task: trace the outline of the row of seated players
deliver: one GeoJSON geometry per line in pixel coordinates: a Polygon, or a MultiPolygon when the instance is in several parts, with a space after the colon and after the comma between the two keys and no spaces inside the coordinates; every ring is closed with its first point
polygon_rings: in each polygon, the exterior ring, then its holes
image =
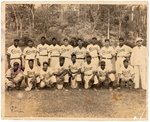
{"type": "Polygon", "coordinates": [[[129,64],[129,62],[126,58],[123,62],[124,65],[119,72],[119,80],[116,80],[115,74],[116,72],[115,71],[106,69],[106,65],[105,61],[101,61],[99,66],[97,70],[94,69],[92,64],[91,61],[92,57],[88,53],[86,56],[86,61],[83,65],[82,67],[79,67],[76,62],[76,55],[72,53],[71,57],[71,61],[72,61],[67,70],[64,66],[65,58],[61,56],[59,59],[59,67],[58,67],[54,70],[53,70],[48,66],[48,62],[43,62],[43,66],[41,70],[37,70],[37,67],[34,67],[34,60],[30,59],[28,62],[29,67],[22,71],[18,62],[14,63],[12,68],[8,69],[6,73],[6,80],[5,85],[6,83],[6,89],[11,89],[15,88],[20,89],[20,87],[22,83],[22,81],[25,81],[26,86],[25,91],[29,91],[34,88],[40,89],[42,88],[49,87],[51,88],[52,86],[57,88],[58,89],[62,89],[67,87],[65,86],[69,86],[72,88],[78,88],[82,87],[86,89],[92,88],[96,89],[102,86],[107,88],[112,89],[123,87],[134,88],[134,74],[135,74],[133,69],[129,64]]]}

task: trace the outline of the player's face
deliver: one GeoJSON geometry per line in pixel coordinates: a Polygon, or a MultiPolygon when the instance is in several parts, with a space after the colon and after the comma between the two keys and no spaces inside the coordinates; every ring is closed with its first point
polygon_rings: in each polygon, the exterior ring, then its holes
{"type": "Polygon", "coordinates": [[[32,68],[33,68],[33,61],[29,61],[29,67],[32,68]]]}
{"type": "Polygon", "coordinates": [[[105,64],[101,64],[101,69],[105,70],[103,69],[105,69],[105,64]]]}
{"type": "Polygon", "coordinates": [[[80,39],[78,42],[78,44],[80,48],[83,47],[83,43],[80,39]]]}
{"type": "Polygon", "coordinates": [[[64,44],[66,47],[69,43],[68,40],[64,40],[64,44]]]}
{"type": "Polygon", "coordinates": [[[76,60],[76,56],[72,56],[71,60],[73,61],[71,62],[75,62],[76,60]]]}
{"type": "Polygon", "coordinates": [[[29,41],[28,44],[29,47],[33,47],[33,42],[29,41]]]}
{"type": "Polygon", "coordinates": [[[41,38],[41,44],[45,44],[45,42],[46,42],[44,38],[41,38]]]}
{"type": "Polygon", "coordinates": [[[47,63],[46,65],[45,63],[43,66],[44,71],[47,71],[48,67],[47,63]]]}
{"type": "Polygon", "coordinates": [[[52,41],[53,45],[56,45],[57,41],[56,43],[56,39],[53,39],[52,41]]]}
{"type": "Polygon", "coordinates": [[[124,63],[124,67],[126,67],[127,69],[128,65],[128,62],[125,61],[124,63]]]}
{"type": "Polygon", "coordinates": [[[119,46],[123,46],[124,45],[124,41],[123,40],[119,40],[119,46]]]}
{"type": "Polygon", "coordinates": [[[15,71],[18,70],[19,66],[19,64],[14,64],[13,68],[14,68],[15,71]]]}
{"type": "Polygon", "coordinates": [[[140,41],[137,41],[136,45],[137,43],[137,46],[141,46],[142,44],[142,40],[138,40],[140,41]]]}
{"type": "Polygon", "coordinates": [[[92,39],[92,43],[95,44],[96,44],[97,39],[92,39]]]}
{"type": "Polygon", "coordinates": [[[91,63],[91,57],[86,57],[86,59],[87,63],[91,63]]]}
{"type": "Polygon", "coordinates": [[[60,66],[63,66],[65,60],[64,59],[60,59],[60,66]]]}
{"type": "Polygon", "coordinates": [[[105,44],[106,48],[107,47],[110,45],[109,41],[106,41],[105,44]]]}
{"type": "Polygon", "coordinates": [[[14,45],[16,48],[19,44],[19,42],[18,41],[14,41],[14,45]]]}

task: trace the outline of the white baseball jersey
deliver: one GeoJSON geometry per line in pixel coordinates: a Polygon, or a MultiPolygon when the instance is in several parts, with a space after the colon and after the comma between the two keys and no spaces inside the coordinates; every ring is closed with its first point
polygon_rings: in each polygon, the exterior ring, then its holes
{"type": "Polygon", "coordinates": [[[83,71],[85,75],[92,75],[94,70],[92,63],[88,64],[86,63],[88,62],[85,62],[82,67],[82,73],[83,71]]]}
{"type": "Polygon", "coordinates": [[[81,49],[79,47],[75,47],[73,51],[76,55],[76,58],[84,58],[86,54],[86,50],[83,46],[81,49]]]}
{"type": "Polygon", "coordinates": [[[44,71],[43,68],[42,68],[39,73],[40,75],[40,79],[49,79],[52,74],[53,73],[51,68],[48,68],[47,71],[44,71]]]}
{"type": "Polygon", "coordinates": [[[40,44],[37,46],[37,53],[38,51],[37,59],[38,57],[39,56],[48,56],[49,52],[49,45],[45,44],[44,45],[40,44]]]}
{"type": "Polygon", "coordinates": [[[77,72],[79,69],[80,68],[78,63],[77,62],[73,63],[71,61],[71,65],[70,63],[69,68],[73,74],[74,73],[77,72]]]}
{"type": "Polygon", "coordinates": [[[123,77],[128,78],[130,78],[133,74],[134,76],[134,71],[133,67],[129,65],[126,69],[123,65],[123,68],[122,66],[119,72],[119,75],[120,73],[123,77]]]}
{"type": "Polygon", "coordinates": [[[7,54],[10,55],[10,59],[16,59],[21,57],[22,53],[21,49],[19,48],[21,47],[17,47],[17,48],[13,45],[9,47],[7,51],[7,54]]]}
{"type": "Polygon", "coordinates": [[[114,47],[109,46],[108,48],[104,47],[101,48],[100,52],[100,56],[106,58],[112,58],[112,57],[115,53],[114,49],[112,48],[114,47]]]}
{"type": "Polygon", "coordinates": [[[102,67],[98,67],[98,71],[97,69],[98,73],[98,75],[101,77],[105,77],[106,75],[109,71],[105,68],[104,70],[102,69],[100,68],[102,67]]]}
{"type": "Polygon", "coordinates": [[[35,59],[37,53],[37,49],[35,47],[29,48],[31,47],[27,47],[23,50],[23,54],[25,57],[25,59],[35,59]]]}
{"type": "Polygon", "coordinates": [[[118,46],[116,47],[115,52],[117,55],[117,56],[122,57],[126,57],[130,56],[131,52],[132,52],[132,48],[126,45],[121,46],[123,47],[118,46]]]}
{"type": "Polygon", "coordinates": [[[35,67],[34,66],[32,70],[30,67],[26,67],[28,68],[25,68],[24,72],[22,73],[29,78],[31,78],[37,75],[38,75],[38,69],[35,67]]]}
{"type": "Polygon", "coordinates": [[[51,56],[60,56],[61,47],[60,46],[56,44],[54,47],[54,45],[50,45],[49,47],[49,51],[51,56]]]}
{"type": "Polygon", "coordinates": [[[100,47],[97,45],[89,44],[86,49],[87,49],[87,52],[93,57],[97,57],[98,56],[100,51],[100,47]]]}
{"type": "Polygon", "coordinates": [[[7,70],[6,74],[6,78],[14,78],[20,73],[22,73],[22,71],[19,67],[18,69],[15,73],[13,68],[11,68],[7,70]]]}
{"type": "Polygon", "coordinates": [[[73,47],[70,45],[67,46],[63,45],[62,44],[61,48],[60,52],[61,50],[61,56],[67,57],[71,58],[71,55],[73,51],[73,47]]]}

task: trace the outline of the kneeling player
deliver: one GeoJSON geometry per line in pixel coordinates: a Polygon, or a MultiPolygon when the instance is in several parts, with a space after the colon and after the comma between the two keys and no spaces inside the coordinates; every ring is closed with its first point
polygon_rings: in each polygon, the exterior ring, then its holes
{"type": "Polygon", "coordinates": [[[81,82],[81,68],[80,68],[78,63],[76,61],[76,55],[74,54],[71,55],[71,60],[72,62],[69,66],[69,73],[71,77],[71,88],[77,88],[79,86],[78,83],[81,82]]]}
{"type": "Polygon", "coordinates": [[[25,68],[24,74],[25,76],[25,81],[27,86],[25,90],[25,91],[29,91],[34,87],[35,87],[37,83],[37,79],[38,75],[37,68],[34,67],[34,61],[35,60],[32,59],[28,60],[29,67],[25,68]]]}
{"type": "Polygon", "coordinates": [[[15,88],[20,89],[20,86],[24,77],[23,78],[23,74],[20,67],[18,62],[15,62],[13,65],[13,67],[9,69],[8,70],[6,73],[6,79],[5,83],[6,85],[6,89],[8,89],[15,88]]]}
{"type": "Polygon", "coordinates": [[[106,65],[105,61],[101,61],[100,63],[100,67],[98,67],[97,77],[99,81],[99,85],[100,84],[106,88],[108,88],[115,87],[117,84],[115,80],[115,74],[114,76],[115,72],[116,71],[110,71],[106,69],[106,65]]]}
{"type": "Polygon", "coordinates": [[[86,57],[86,61],[83,65],[81,70],[82,70],[84,77],[83,75],[84,83],[84,88],[87,89],[92,87],[94,83],[94,80],[96,80],[95,77],[96,79],[95,75],[96,75],[95,69],[94,69],[92,64],[91,61],[91,56],[88,54],[86,57]]]}
{"type": "Polygon", "coordinates": [[[68,84],[69,82],[68,68],[64,66],[65,58],[66,57],[59,57],[59,67],[58,65],[55,69],[54,75],[56,76],[57,86],[58,89],[63,89],[64,85],[64,84],[68,84]]]}
{"type": "Polygon", "coordinates": [[[120,87],[126,87],[131,89],[134,88],[134,82],[133,84],[134,78],[134,73],[135,75],[133,67],[129,65],[129,63],[127,59],[126,58],[123,62],[124,65],[122,66],[119,72],[119,81],[120,87]]]}
{"type": "Polygon", "coordinates": [[[48,62],[44,62],[43,64],[43,68],[41,70],[39,75],[40,77],[40,86],[39,84],[40,88],[43,88],[47,86],[47,87],[51,87],[53,83],[54,85],[56,82],[56,77],[53,75],[52,70],[52,69],[47,67],[49,66],[48,62]]]}

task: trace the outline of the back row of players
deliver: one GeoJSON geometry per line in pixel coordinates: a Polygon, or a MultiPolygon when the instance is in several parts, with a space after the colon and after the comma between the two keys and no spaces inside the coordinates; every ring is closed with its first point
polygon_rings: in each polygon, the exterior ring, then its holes
{"type": "MultiPolygon", "coordinates": [[[[8,67],[10,68],[6,74],[6,82],[7,86],[17,86],[19,81],[22,81],[25,75],[25,80],[27,84],[26,90],[29,91],[32,89],[34,81],[41,87],[49,86],[51,84],[56,83],[58,88],[62,88],[64,83],[68,83],[69,79],[71,80],[71,87],[74,88],[78,87],[78,84],[81,80],[84,85],[84,88],[89,88],[93,85],[98,85],[103,82],[103,84],[107,86],[116,82],[122,81],[122,85],[130,85],[135,83],[135,88],[139,88],[139,82],[141,78],[141,80],[143,89],[146,89],[146,75],[147,49],[142,45],[143,39],[138,37],[136,40],[136,45],[133,49],[125,44],[124,38],[119,38],[119,45],[114,49],[110,44],[110,39],[104,39],[104,45],[101,49],[100,46],[96,44],[90,44],[85,48],[81,39],[78,40],[78,46],[74,48],[69,44],[69,41],[66,37],[63,41],[64,44],[61,46],[57,44],[56,38],[52,38],[52,45],[46,44],[46,38],[41,36],[41,43],[36,47],[32,46],[35,44],[32,40],[28,40],[28,46],[22,51],[20,47],[18,47],[19,42],[18,38],[14,40],[14,44],[8,48],[7,53],[8,67]],[[14,67],[19,67],[25,71],[19,75],[13,72],[15,74],[11,81],[10,79],[12,72],[10,71],[14,70],[14,67]],[[115,65],[115,72],[114,70],[112,60],[114,59],[116,60],[115,65]]],[[[20,72],[18,68],[17,70],[20,72]]]]}

